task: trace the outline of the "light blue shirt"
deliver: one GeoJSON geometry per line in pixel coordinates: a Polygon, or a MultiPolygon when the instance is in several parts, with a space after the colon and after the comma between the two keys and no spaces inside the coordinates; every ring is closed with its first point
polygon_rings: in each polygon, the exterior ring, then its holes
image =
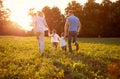
{"type": "Polygon", "coordinates": [[[71,15],[73,16],[69,16],[66,21],[68,21],[70,25],[69,26],[68,31],[76,31],[77,33],[79,21],[79,18],[75,17],[77,16],[71,15]]]}

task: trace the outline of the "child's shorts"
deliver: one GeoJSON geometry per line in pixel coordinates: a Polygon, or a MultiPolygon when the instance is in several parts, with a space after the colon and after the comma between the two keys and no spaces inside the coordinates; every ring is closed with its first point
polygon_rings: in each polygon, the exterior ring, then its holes
{"type": "Polygon", "coordinates": [[[53,47],[54,46],[57,46],[58,44],[58,42],[52,42],[53,47]]]}
{"type": "Polygon", "coordinates": [[[61,47],[63,51],[66,51],[67,49],[67,47],[65,46],[63,46],[61,47]]]}

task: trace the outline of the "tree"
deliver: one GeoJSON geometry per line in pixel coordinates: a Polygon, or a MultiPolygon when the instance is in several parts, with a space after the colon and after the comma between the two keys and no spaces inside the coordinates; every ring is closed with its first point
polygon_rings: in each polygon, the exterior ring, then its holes
{"type": "Polygon", "coordinates": [[[102,15],[101,11],[101,7],[97,2],[96,4],[94,0],[89,0],[85,5],[83,9],[83,13],[84,19],[83,26],[84,24],[83,30],[84,34],[88,35],[89,36],[98,36],[102,35],[102,26],[101,13],[102,15]]]}
{"type": "Polygon", "coordinates": [[[22,28],[21,30],[21,26],[19,24],[12,21],[11,22],[9,18],[11,11],[8,9],[4,8],[3,3],[2,5],[2,0],[0,0],[0,35],[25,35],[25,32],[22,28]]]}
{"type": "Polygon", "coordinates": [[[64,18],[62,14],[61,13],[60,9],[57,7],[53,7],[52,10],[52,16],[53,20],[52,18],[53,24],[52,28],[53,27],[52,29],[56,29],[59,34],[62,32],[63,32],[64,26],[64,18]]]}
{"type": "Polygon", "coordinates": [[[120,21],[119,23],[120,19],[120,0],[119,0],[114,3],[112,3],[111,10],[111,19],[112,33],[113,35],[118,37],[119,35],[120,37],[120,31],[119,33],[120,25],[120,21]]]}
{"type": "Polygon", "coordinates": [[[53,30],[51,29],[56,29],[58,34],[61,34],[59,33],[63,32],[64,26],[64,21],[65,23],[64,18],[64,17],[61,13],[60,9],[57,7],[53,7],[51,10],[51,8],[47,6],[45,7],[44,7],[42,11],[44,12],[46,20],[50,29],[53,30]]]}
{"type": "Polygon", "coordinates": [[[103,22],[104,30],[103,28],[104,32],[103,30],[105,38],[107,36],[115,37],[113,36],[117,37],[115,36],[120,36],[119,30],[117,29],[120,29],[120,23],[119,22],[120,18],[119,13],[120,15],[120,0],[119,0],[116,2],[114,2],[114,3],[109,0],[103,0],[102,5],[102,9],[104,16],[103,22]]]}
{"type": "Polygon", "coordinates": [[[104,27],[103,32],[104,36],[108,36],[112,34],[110,34],[112,30],[111,21],[111,8],[112,2],[109,0],[103,0],[102,4],[100,5],[102,5],[103,17],[104,15],[103,20],[103,25],[104,27]]]}
{"type": "Polygon", "coordinates": [[[8,20],[10,21],[8,21],[5,23],[1,34],[4,35],[16,35],[25,36],[26,35],[25,30],[21,28],[21,27],[18,23],[8,20]]]}
{"type": "Polygon", "coordinates": [[[88,0],[88,2],[83,6],[82,6],[78,3],[75,1],[70,2],[65,10],[65,11],[67,15],[69,10],[74,10],[74,12],[75,16],[79,17],[80,20],[82,24],[82,28],[81,31],[80,36],[93,37],[107,37],[120,36],[119,30],[120,28],[120,15],[119,17],[120,13],[120,0],[116,1],[118,2],[113,3],[109,0],[103,0],[103,2],[101,4],[97,3],[95,3],[95,0],[88,0]]]}
{"type": "Polygon", "coordinates": [[[5,24],[8,22],[10,14],[10,10],[9,9],[5,9],[2,3],[2,0],[0,0],[0,35],[2,33],[4,29],[3,29],[5,24]]]}
{"type": "Polygon", "coordinates": [[[74,1],[73,1],[69,3],[68,4],[67,8],[65,8],[65,10],[66,16],[68,14],[69,10],[73,10],[75,15],[76,16],[80,18],[81,18],[82,12],[82,7],[78,2],[74,1]]]}
{"type": "Polygon", "coordinates": [[[52,20],[53,22],[52,17],[52,12],[50,7],[46,6],[41,10],[43,11],[48,25],[51,30],[52,26],[52,20]]]}

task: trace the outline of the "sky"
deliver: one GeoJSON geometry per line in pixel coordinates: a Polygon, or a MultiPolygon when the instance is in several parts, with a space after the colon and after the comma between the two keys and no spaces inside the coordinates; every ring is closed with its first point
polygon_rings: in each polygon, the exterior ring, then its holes
{"type": "MultiPolygon", "coordinates": [[[[11,18],[11,20],[16,22],[21,25],[23,29],[28,30],[32,29],[33,28],[29,26],[30,18],[28,15],[28,12],[30,8],[34,8],[38,10],[40,10],[45,6],[53,7],[56,6],[60,9],[62,13],[64,13],[64,9],[66,8],[68,3],[72,1],[74,0],[72,0],[5,0],[3,3],[3,4],[5,8],[9,8],[11,12],[10,20],[11,18]]],[[[82,5],[88,1],[86,0],[75,0],[76,1],[80,3],[82,5]]],[[[103,1],[101,0],[96,0],[96,2],[100,3],[103,1]]],[[[114,1],[116,0],[112,0],[114,1]]]]}

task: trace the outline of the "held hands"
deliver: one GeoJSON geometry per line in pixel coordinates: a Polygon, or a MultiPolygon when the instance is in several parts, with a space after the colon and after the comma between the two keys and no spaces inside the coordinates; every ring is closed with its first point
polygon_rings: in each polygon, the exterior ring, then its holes
{"type": "Polygon", "coordinates": [[[48,27],[48,33],[50,33],[50,29],[48,27]]]}
{"type": "MultiPolygon", "coordinates": [[[[68,35],[68,33],[64,33],[64,37],[67,37],[68,35]]],[[[80,32],[77,32],[77,36],[78,36],[80,32]]]]}
{"type": "Polygon", "coordinates": [[[64,37],[67,37],[68,35],[68,33],[64,33],[64,37]]]}
{"type": "Polygon", "coordinates": [[[51,28],[47,27],[48,29],[48,33],[50,33],[50,29],[51,28]]]}
{"type": "Polygon", "coordinates": [[[78,36],[80,32],[77,32],[77,34],[78,36]]]}

